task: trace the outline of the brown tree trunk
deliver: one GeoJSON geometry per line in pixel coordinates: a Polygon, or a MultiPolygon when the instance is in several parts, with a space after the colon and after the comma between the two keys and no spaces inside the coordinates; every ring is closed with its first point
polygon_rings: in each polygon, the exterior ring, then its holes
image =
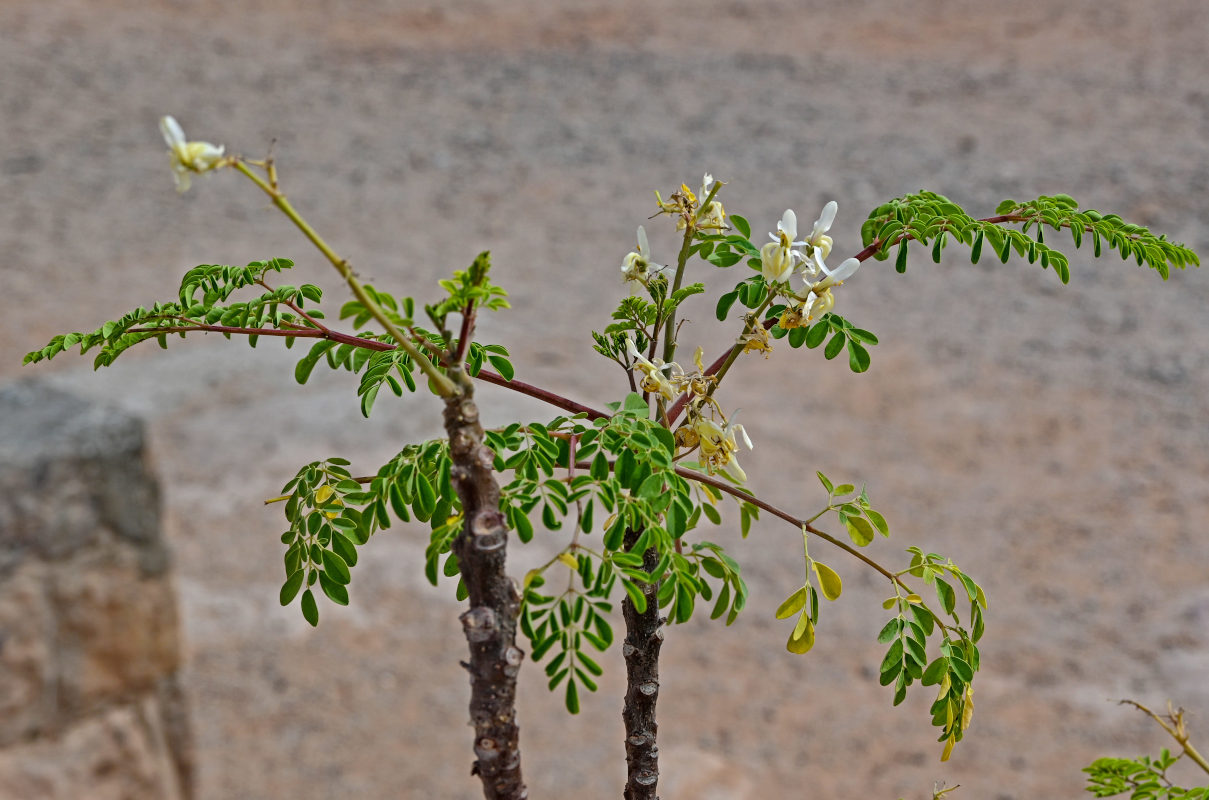
{"type": "Polygon", "coordinates": [[[475,730],[474,752],[477,757],[471,772],[482,780],[484,795],[488,800],[523,800],[529,795],[522,778],[515,705],[517,673],[525,655],[515,644],[519,599],[513,583],[504,570],[508,533],[503,515],[499,510],[500,495],[493,468],[494,453],[483,444],[483,435],[470,381],[459,374],[451,374],[462,388],[461,396],[446,399],[444,421],[450,444],[452,483],[462,503],[464,516],[463,529],[452,544],[469,597],[469,609],[460,617],[470,649],[470,663],[464,663],[471,677],[470,717],[475,730]]]}
{"type": "MultiPolygon", "coordinates": [[[[658,800],[657,785],[659,778],[656,709],[659,690],[658,659],[664,636],[658,605],[659,581],[641,586],[647,601],[646,610],[640,615],[627,595],[621,604],[627,631],[623,646],[627,672],[627,685],[623,713],[627,759],[627,779],[624,794],[625,800],[658,800]]],[[[659,560],[657,549],[651,548],[644,553],[644,569],[652,572],[659,560]]],[[[627,551],[637,541],[642,531],[627,530],[624,541],[627,551]]]]}

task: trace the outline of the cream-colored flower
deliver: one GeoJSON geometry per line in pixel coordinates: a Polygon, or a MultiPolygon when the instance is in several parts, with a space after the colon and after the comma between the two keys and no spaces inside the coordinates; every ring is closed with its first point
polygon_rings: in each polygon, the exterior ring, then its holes
{"type": "Polygon", "coordinates": [[[183,130],[172,116],[165,116],[160,121],[160,130],[170,149],[171,162],[178,192],[184,192],[191,186],[191,172],[201,173],[212,170],[222,165],[225,147],[199,141],[191,142],[186,140],[183,130]]]}
{"type": "Polygon", "coordinates": [[[717,421],[698,415],[693,424],[694,430],[699,438],[700,450],[708,473],[721,471],[740,483],[746,482],[746,475],[739,465],[735,456],[738,449],[737,437],[741,436],[749,450],[753,447],[750,439],[741,425],[730,422],[720,425],[717,421]]]}
{"type": "MultiPolygon", "coordinates": [[[[804,315],[806,322],[819,318],[831,311],[835,304],[835,298],[831,289],[839,286],[856,272],[861,262],[855,258],[848,258],[832,271],[820,263],[821,270],[826,274],[822,280],[812,283],[807,278],[803,303],[800,310],[804,315]]],[[[782,327],[795,327],[795,325],[786,326],[782,323],[782,327]]]]}
{"type": "Polygon", "coordinates": [[[820,264],[821,271],[827,276],[814,285],[814,289],[818,290],[840,285],[854,274],[860,266],[861,262],[856,257],[851,257],[842,262],[835,270],[828,270],[824,265],[820,264]]]}
{"type": "Polygon", "coordinates": [[[684,376],[682,368],[674,362],[664,363],[662,359],[657,358],[652,361],[639,352],[632,338],[627,338],[627,351],[633,360],[633,368],[642,374],[639,384],[643,391],[661,396],[668,401],[674,401],[683,391],[684,376]],[[664,375],[664,371],[671,371],[671,377],[664,375]]]}
{"type": "Polygon", "coordinates": [[[764,245],[761,249],[761,268],[762,276],[767,284],[771,286],[777,284],[783,283],[789,279],[793,273],[796,263],[792,252],[778,242],[771,242],[764,245]]]}
{"type": "Polygon", "coordinates": [[[651,252],[646,233],[643,227],[639,226],[637,230],[637,250],[626,255],[621,266],[621,272],[625,281],[635,281],[645,286],[649,284],[650,279],[664,270],[666,266],[652,263],[651,258],[651,252]]]}
{"type": "Polygon", "coordinates": [[[825,235],[833,223],[838,209],[838,203],[834,200],[827,203],[812,227],[812,233],[805,241],[818,251],[822,251],[819,256],[819,260],[825,260],[831,252],[833,242],[830,236],[825,235]]]}
{"type": "MultiPolygon", "coordinates": [[[[706,173],[703,178],[703,184],[698,197],[702,205],[697,213],[696,222],[696,229],[720,231],[727,229],[725,220],[726,212],[721,202],[716,199],[712,200],[705,206],[706,201],[714,187],[715,182],[711,174],[706,173]]],[[[718,182],[720,188],[722,184],[718,182]]]]}
{"type": "Polygon", "coordinates": [[[771,286],[789,280],[803,255],[795,249],[807,243],[803,241],[796,241],[797,233],[797,223],[796,216],[792,209],[787,209],[777,227],[777,233],[770,233],[771,242],[761,247],[761,266],[763,279],[771,286]]]}

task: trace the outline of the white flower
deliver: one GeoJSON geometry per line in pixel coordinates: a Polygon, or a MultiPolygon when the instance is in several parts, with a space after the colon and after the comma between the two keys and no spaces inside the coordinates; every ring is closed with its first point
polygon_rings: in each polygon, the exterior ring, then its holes
{"type": "Polygon", "coordinates": [[[645,286],[653,276],[658,274],[667,267],[650,262],[651,251],[644,228],[640,225],[637,230],[637,250],[628,254],[623,260],[621,270],[624,281],[637,281],[645,286]]]}
{"type": "Polygon", "coordinates": [[[699,201],[702,205],[697,214],[697,228],[721,231],[727,228],[725,221],[726,212],[721,202],[712,199],[707,206],[705,202],[714,186],[715,182],[711,174],[706,173],[703,178],[703,184],[699,196],[699,201]]]}
{"type": "Polygon", "coordinates": [[[810,237],[805,241],[817,251],[823,251],[819,255],[820,262],[828,257],[832,248],[832,238],[825,235],[833,223],[838,209],[838,202],[830,201],[824,207],[819,217],[814,223],[810,237]]]}
{"type": "Polygon", "coordinates": [[[160,130],[170,149],[171,162],[178,192],[184,192],[189,188],[191,181],[190,172],[202,173],[221,166],[225,148],[201,141],[191,142],[187,141],[181,127],[173,117],[165,116],[160,121],[160,130]]]}
{"type": "Polygon", "coordinates": [[[828,269],[818,260],[818,267],[826,274],[823,279],[813,283],[806,279],[805,296],[801,312],[807,322],[820,317],[832,310],[835,304],[835,298],[830,288],[840,285],[857,271],[861,262],[854,257],[845,260],[833,271],[828,269]]]}
{"type": "Polygon", "coordinates": [[[778,234],[770,234],[770,238],[774,241],[780,241],[788,250],[800,246],[804,245],[808,242],[802,241],[795,241],[797,236],[797,222],[795,212],[791,209],[787,209],[777,226],[778,234]]]}
{"type": "Polygon", "coordinates": [[[738,451],[737,435],[741,436],[748,449],[752,449],[753,445],[742,425],[731,422],[721,425],[714,421],[703,417],[698,417],[692,425],[699,438],[701,453],[704,459],[707,471],[711,473],[720,470],[740,483],[746,482],[746,476],[734,455],[738,451]]]}
{"type": "Polygon", "coordinates": [[[793,273],[796,263],[793,252],[785,247],[779,242],[771,242],[762,247],[761,256],[762,275],[766,283],[770,285],[786,282],[793,273]]]}
{"type": "Polygon", "coordinates": [[[826,277],[814,285],[814,289],[818,290],[840,285],[854,274],[860,266],[861,262],[854,256],[843,261],[834,271],[829,270],[820,261],[819,266],[826,277]]]}
{"type": "Polygon", "coordinates": [[[787,209],[777,227],[777,234],[770,233],[771,242],[761,247],[761,263],[763,279],[771,286],[788,280],[804,256],[794,248],[807,244],[803,241],[796,241],[797,231],[797,222],[795,213],[791,209],[787,209]]]}

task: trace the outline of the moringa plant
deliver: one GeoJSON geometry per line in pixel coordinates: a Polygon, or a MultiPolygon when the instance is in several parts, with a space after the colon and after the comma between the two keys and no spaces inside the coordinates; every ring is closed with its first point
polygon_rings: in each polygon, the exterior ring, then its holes
{"type": "Polygon", "coordinates": [[[310,345],[294,371],[300,384],[320,365],[354,374],[362,413],[368,417],[384,387],[397,396],[423,388],[443,402],[445,437],[407,445],[373,472],[335,455],[303,465],[275,499],[285,509],[283,606],[298,601],[305,620],[318,625],[321,597],[344,606],[361,547],[378,531],[415,520],[431,528],[423,571],[433,585],[447,578],[468,608],[460,618],[470,651],[474,768],[487,798],[524,798],[514,691],[526,649],[574,714],[603,671],[601,656],[613,646],[620,601],[627,686],[624,702],[627,799],[655,798],[659,776],[656,710],[664,624],[687,622],[700,607],[730,625],[749,596],[738,558],[707,537],[721,523],[720,504],[735,503],[743,537],[761,513],[778,517],[802,536],[802,577],[775,613],[786,622],[787,650],[804,655],[814,646],[821,607],[842,595],[842,577],[809,546],[818,540],[886,580],[880,680],[899,705],[913,685],[935,694],[930,716],[946,760],[970,726],[987,601],[983,588],[951,558],[913,546],[893,565],[873,559],[865,548],[891,531],[863,484],[816,475],[826,499],[813,509],[783,509],[764,500],[739,463],[740,452],[752,445],[722,385],[737,359],[767,357],[777,342],[821,352],[828,362],[845,353],[852,372],[868,371],[877,336],[835,311],[842,288],[867,261],[892,261],[900,273],[917,250],[939,262],[947,244],[968,248],[971,259],[1024,257],[1069,281],[1068,257],[1045,241],[1067,231],[1077,248],[1089,240],[1097,256],[1111,249],[1168,277],[1170,268],[1200,263],[1192,250],[1111,214],[1083,208],[1066,195],[1002,202],[989,217],[975,218],[943,196],[922,190],[876,207],[862,226],[861,249],[835,265],[830,230],[838,204],[828,203],[807,231],[790,209],[778,221],[757,226],[722,206],[723,183],[707,174],[697,191],[683,184],[666,199],[656,191],[655,219],[680,237],[679,251],[666,265],[657,261],[643,226],[620,268],[624,295],[593,337],[595,351],[620,370],[614,395],[583,403],[517,379],[507,347],[476,338],[477,315],[508,308],[506,291],[494,283],[486,251],[440,284],[440,294],[418,309],[415,299],[366,284],[285,198],[272,156],[256,161],[186,137],[171,116],[161,121],[179,191],[188,189],[193,174],[232,169],[256,185],[340,273],[352,295],[331,319],[322,309],[318,286],[276,283],[295,262],[279,257],[238,266],[205,264],[186,271],[176,298],[135,309],[90,331],[62,334],[24,358],[32,364],[74,347],[95,352],[94,367],[107,366],[136,343],[205,332],[310,345]],[[492,383],[546,402],[555,416],[484,431],[474,393],[476,382],[492,383]],[[681,307],[706,290],[706,281],[725,283],[714,313],[734,343],[711,357],[681,334],[681,307]],[[517,580],[505,570],[508,541],[531,542],[539,526],[561,545],[553,557],[517,580]]]}
{"type": "Polygon", "coordinates": [[[1101,758],[1082,770],[1089,775],[1087,789],[1095,798],[1114,797],[1128,793],[1131,800],[1206,800],[1209,796],[1209,784],[1189,789],[1175,785],[1167,774],[1171,767],[1185,756],[1203,772],[1209,776],[1209,762],[1191,742],[1184,717],[1184,709],[1173,709],[1169,701],[1167,713],[1163,718],[1149,708],[1133,700],[1121,700],[1120,705],[1131,705],[1146,714],[1170,736],[1174,739],[1182,751],[1173,757],[1169,749],[1163,748],[1157,758],[1143,756],[1135,759],[1101,758]]]}

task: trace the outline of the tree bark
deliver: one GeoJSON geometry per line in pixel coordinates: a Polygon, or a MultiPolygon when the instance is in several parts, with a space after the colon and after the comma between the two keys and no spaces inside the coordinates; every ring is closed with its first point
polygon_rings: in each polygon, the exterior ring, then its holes
{"type": "Polygon", "coordinates": [[[517,675],[525,654],[515,645],[519,600],[514,584],[504,570],[508,532],[503,514],[499,510],[500,491],[493,470],[494,453],[486,448],[470,381],[461,375],[452,375],[463,391],[460,396],[446,399],[444,421],[450,444],[452,482],[463,506],[464,526],[452,545],[468,595],[470,609],[460,617],[470,649],[470,662],[464,664],[471,676],[470,716],[475,732],[474,750],[476,759],[471,772],[480,777],[487,800],[523,800],[529,796],[522,778],[515,704],[517,675]]]}
{"type": "MultiPolygon", "coordinates": [[[[627,673],[627,685],[623,713],[626,738],[627,778],[624,794],[625,800],[658,800],[657,785],[659,779],[656,710],[659,688],[658,658],[664,637],[658,604],[659,581],[641,586],[647,601],[646,611],[639,614],[627,594],[622,603],[623,617],[627,627],[623,650],[627,673]]],[[[652,572],[659,561],[658,550],[651,548],[644,553],[644,570],[652,572]]],[[[624,541],[627,551],[637,541],[642,531],[627,530],[624,541]]]]}

